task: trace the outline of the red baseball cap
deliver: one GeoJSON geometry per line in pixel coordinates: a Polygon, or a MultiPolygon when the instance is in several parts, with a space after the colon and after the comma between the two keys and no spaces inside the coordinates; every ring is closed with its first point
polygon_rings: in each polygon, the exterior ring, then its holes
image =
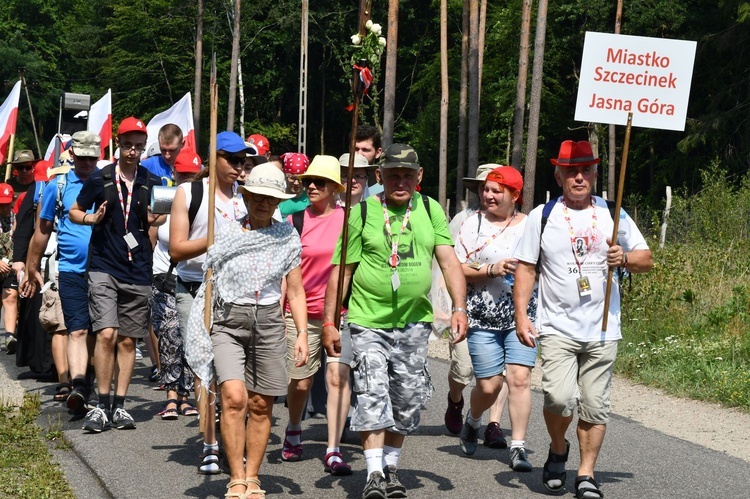
{"type": "Polygon", "coordinates": [[[507,187],[514,191],[519,192],[517,203],[522,205],[523,203],[522,193],[524,184],[523,179],[519,171],[510,166],[501,166],[494,169],[486,176],[485,182],[489,182],[492,181],[507,187]]]}
{"type": "Polygon", "coordinates": [[[12,186],[6,183],[0,183],[0,204],[5,204],[13,202],[14,196],[14,191],[12,186]]]}
{"type": "Polygon", "coordinates": [[[254,145],[259,155],[266,155],[270,150],[270,145],[268,140],[265,136],[258,134],[252,134],[247,137],[247,141],[254,145]]]}
{"type": "Polygon", "coordinates": [[[201,171],[201,159],[197,153],[187,148],[183,148],[176,158],[174,167],[176,172],[183,173],[197,173],[201,171]]]}
{"type": "Polygon", "coordinates": [[[120,122],[118,129],[117,134],[120,135],[131,132],[139,132],[147,135],[146,125],[139,119],[135,117],[131,116],[126,118],[120,122]]]}
{"type": "Polygon", "coordinates": [[[34,181],[41,181],[45,182],[49,180],[47,171],[52,165],[52,161],[40,160],[35,164],[34,169],[34,181]]]}

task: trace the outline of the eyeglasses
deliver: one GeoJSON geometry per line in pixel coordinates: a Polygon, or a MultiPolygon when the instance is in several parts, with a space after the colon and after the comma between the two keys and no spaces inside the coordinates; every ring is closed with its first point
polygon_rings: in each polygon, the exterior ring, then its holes
{"type": "MultiPolygon", "coordinates": [[[[368,177],[369,176],[365,173],[359,173],[353,175],[353,179],[362,182],[367,181],[368,177]]],[[[346,173],[341,175],[342,182],[347,180],[346,179],[348,178],[348,173],[347,175],[346,173]]]]}
{"type": "Polygon", "coordinates": [[[286,177],[286,181],[289,183],[296,183],[301,182],[301,179],[296,175],[291,175],[287,174],[286,177]]]}
{"type": "Polygon", "coordinates": [[[218,156],[225,159],[231,166],[235,168],[241,166],[243,166],[246,158],[245,156],[239,156],[227,155],[219,154],[218,156]]]}
{"type": "Polygon", "coordinates": [[[268,196],[260,194],[255,193],[251,193],[251,197],[254,202],[259,203],[265,202],[272,205],[276,205],[280,203],[281,200],[272,196],[268,196]]]}
{"type": "Polygon", "coordinates": [[[33,170],[34,166],[32,165],[22,165],[24,166],[20,166],[16,167],[16,170],[21,171],[29,171],[33,170]]]}
{"type": "Polygon", "coordinates": [[[325,188],[327,180],[322,178],[306,178],[302,180],[302,184],[305,188],[309,188],[312,184],[315,188],[319,190],[325,188]]]}
{"type": "Polygon", "coordinates": [[[138,153],[143,152],[146,148],[146,144],[136,144],[124,143],[122,144],[121,145],[121,149],[126,152],[134,151],[134,152],[138,153]]]}

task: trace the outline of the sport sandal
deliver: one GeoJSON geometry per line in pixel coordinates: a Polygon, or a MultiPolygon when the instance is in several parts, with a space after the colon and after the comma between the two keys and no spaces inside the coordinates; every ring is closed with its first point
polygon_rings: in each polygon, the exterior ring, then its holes
{"type": "Polygon", "coordinates": [[[248,485],[245,480],[237,479],[239,480],[233,480],[228,483],[226,487],[228,491],[225,495],[226,499],[236,498],[239,499],[245,499],[247,495],[247,489],[248,485]],[[229,491],[232,487],[241,485],[244,486],[246,490],[243,492],[231,492],[229,491]]]}
{"type": "Polygon", "coordinates": [[[552,471],[549,465],[552,463],[566,463],[568,459],[570,444],[566,438],[566,449],[565,454],[561,455],[555,454],[552,452],[551,445],[548,453],[548,457],[543,468],[543,485],[546,490],[551,493],[559,493],[565,490],[566,470],[559,472],[552,471]],[[553,486],[548,483],[551,481],[561,482],[559,486],[553,486]]]}
{"type": "Polygon", "coordinates": [[[576,477],[575,486],[575,495],[577,499],[600,499],[604,497],[603,493],[600,489],[598,484],[592,476],[585,475],[576,477]],[[584,487],[580,487],[580,485],[585,483],[590,486],[584,487]]]}
{"type": "Polygon", "coordinates": [[[266,491],[261,489],[261,481],[256,477],[254,478],[246,478],[245,482],[247,487],[245,494],[245,497],[248,499],[253,495],[258,496],[265,498],[266,494],[266,491]]]}

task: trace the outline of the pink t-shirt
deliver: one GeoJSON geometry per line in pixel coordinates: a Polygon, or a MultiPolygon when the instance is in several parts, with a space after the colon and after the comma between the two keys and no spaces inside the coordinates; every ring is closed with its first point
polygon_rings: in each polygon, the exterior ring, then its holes
{"type": "MultiPolygon", "coordinates": [[[[301,265],[303,285],[306,295],[308,318],[322,321],[326,287],[333,267],[331,261],[343,225],[344,211],[341,207],[337,206],[333,212],[326,216],[319,217],[312,215],[309,208],[305,209],[303,227],[301,237],[302,248],[301,265]]],[[[289,223],[293,223],[291,215],[286,218],[289,223]]],[[[289,311],[288,302],[285,309],[289,311]]]]}

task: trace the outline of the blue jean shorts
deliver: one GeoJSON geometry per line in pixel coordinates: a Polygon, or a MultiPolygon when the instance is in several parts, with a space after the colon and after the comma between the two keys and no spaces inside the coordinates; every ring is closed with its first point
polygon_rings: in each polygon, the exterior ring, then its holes
{"type": "Polygon", "coordinates": [[[502,374],[505,369],[506,364],[514,364],[534,367],[537,355],[537,347],[531,348],[521,344],[517,337],[515,328],[503,330],[483,330],[475,328],[469,328],[467,341],[475,376],[477,378],[488,378],[502,374]]]}
{"type": "Polygon", "coordinates": [[[88,330],[89,334],[93,334],[91,327],[91,322],[89,312],[89,286],[86,274],[82,274],[71,272],[59,272],[58,277],[58,285],[63,315],[66,327],[71,332],[83,330],[88,330]]]}

